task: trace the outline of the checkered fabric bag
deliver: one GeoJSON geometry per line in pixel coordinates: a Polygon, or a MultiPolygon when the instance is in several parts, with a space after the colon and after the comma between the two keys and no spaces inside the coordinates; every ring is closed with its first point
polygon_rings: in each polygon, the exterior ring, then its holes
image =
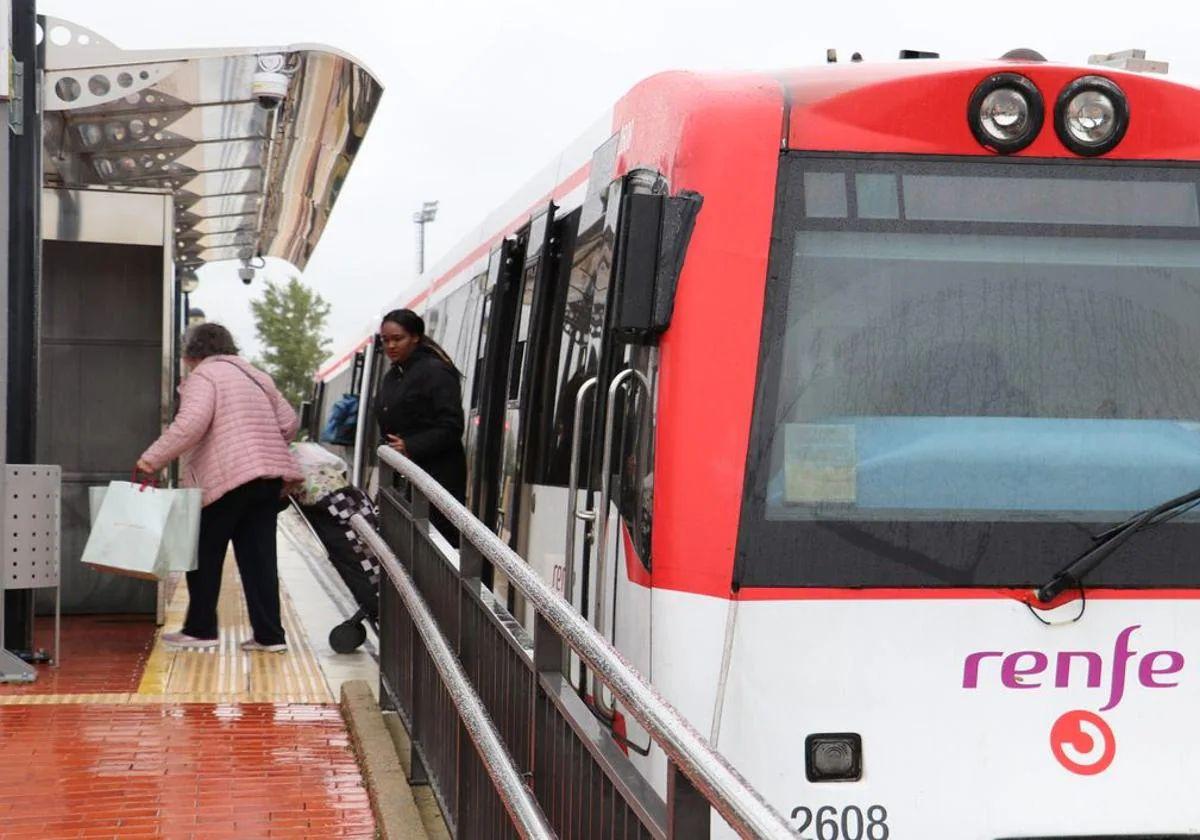
{"type": "Polygon", "coordinates": [[[360,514],[373,528],[378,529],[378,516],[377,509],[366,494],[354,486],[347,486],[324,497],[319,503],[338,523],[344,526],[346,539],[374,586],[379,584],[380,565],[376,556],[350,525],[350,519],[356,514],[360,514]]]}

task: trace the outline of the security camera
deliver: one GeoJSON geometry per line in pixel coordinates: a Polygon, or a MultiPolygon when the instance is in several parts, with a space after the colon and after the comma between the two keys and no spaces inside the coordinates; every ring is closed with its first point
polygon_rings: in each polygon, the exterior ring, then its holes
{"type": "Polygon", "coordinates": [[[281,55],[258,56],[258,67],[252,78],[251,95],[264,110],[273,110],[278,108],[287,96],[289,84],[289,78],[285,71],[286,59],[281,55]]]}
{"type": "Polygon", "coordinates": [[[238,275],[244,285],[250,285],[255,277],[255,269],[248,266],[244,266],[238,269],[238,275]]]}

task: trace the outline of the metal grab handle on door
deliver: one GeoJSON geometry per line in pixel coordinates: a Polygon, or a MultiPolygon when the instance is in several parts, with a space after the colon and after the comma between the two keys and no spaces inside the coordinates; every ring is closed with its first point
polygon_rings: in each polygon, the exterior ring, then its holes
{"type": "MultiPolygon", "coordinates": [[[[607,611],[605,607],[606,594],[608,533],[610,518],[610,481],[615,420],[615,398],[618,390],[625,381],[633,377],[645,388],[648,396],[651,390],[649,380],[642,372],[634,368],[627,368],[616,375],[609,386],[604,431],[600,498],[598,509],[598,530],[596,558],[596,609],[593,622],[598,632],[616,646],[615,627],[611,635],[606,630],[607,611]]],[[[594,701],[598,709],[610,718],[615,714],[615,701],[605,696],[605,689],[599,682],[595,682],[594,701]]]]}
{"type": "Polygon", "coordinates": [[[580,386],[575,399],[571,444],[569,456],[568,505],[567,527],[565,544],[564,595],[568,602],[573,602],[575,557],[574,556],[577,520],[595,521],[595,510],[578,512],[579,470],[579,460],[583,421],[583,406],[585,398],[597,382],[597,377],[591,377],[580,386]]]}

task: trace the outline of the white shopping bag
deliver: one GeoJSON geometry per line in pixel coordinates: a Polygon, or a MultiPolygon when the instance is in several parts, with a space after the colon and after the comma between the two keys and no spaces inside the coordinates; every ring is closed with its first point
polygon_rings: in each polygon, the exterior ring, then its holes
{"type": "Polygon", "coordinates": [[[91,488],[89,494],[92,510],[92,528],[81,561],[102,570],[147,579],[164,578],[169,572],[194,570],[196,566],[201,503],[201,492],[197,489],[163,489],[124,482],[112,482],[105,488],[91,488]]]}

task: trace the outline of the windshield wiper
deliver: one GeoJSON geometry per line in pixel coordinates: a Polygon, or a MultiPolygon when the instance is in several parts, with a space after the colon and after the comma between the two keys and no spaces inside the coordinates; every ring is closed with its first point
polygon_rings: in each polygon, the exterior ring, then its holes
{"type": "Polygon", "coordinates": [[[1200,504],[1200,487],[1190,492],[1135,514],[1124,522],[1093,537],[1095,545],[1060,570],[1046,583],[1036,590],[1036,598],[1043,603],[1048,603],[1067,588],[1080,585],[1083,577],[1093,570],[1136,534],[1167,521],[1200,504]]]}

